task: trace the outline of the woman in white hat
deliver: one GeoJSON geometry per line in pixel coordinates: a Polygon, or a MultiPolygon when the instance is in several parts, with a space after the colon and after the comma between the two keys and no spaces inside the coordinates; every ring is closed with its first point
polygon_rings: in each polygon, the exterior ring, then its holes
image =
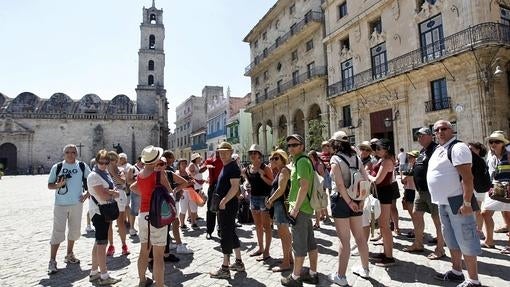
{"type": "MultiPolygon", "coordinates": [[[[503,131],[495,131],[487,138],[491,152],[487,160],[490,175],[492,179],[502,182],[510,182],[509,156],[510,152],[508,146],[510,142],[506,137],[503,131]]],[[[510,204],[494,200],[487,196],[484,203],[482,214],[486,228],[486,237],[485,242],[481,244],[483,248],[495,248],[493,237],[494,229],[494,223],[493,219],[494,211],[502,211],[503,217],[507,226],[510,226],[510,204]]],[[[501,251],[504,254],[510,254],[510,242],[507,247],[501,251]]]]}

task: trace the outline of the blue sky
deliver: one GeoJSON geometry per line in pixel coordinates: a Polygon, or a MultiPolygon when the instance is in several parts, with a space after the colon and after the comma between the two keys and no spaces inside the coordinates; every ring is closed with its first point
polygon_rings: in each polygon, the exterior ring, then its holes
{"type": "MultiPolygon", "coordinates": [[[[1,66],[0,93],[12,98],[25,91],[31,92],[42,98],[49,98],[53,93],[62,92],[74,99],[79,99],[88,93],[94,93],[105,99],[110,99],[119,94],[125,94],[134,100],[137,81],[138,58],[137,53],[140,46],[140,34],[139,25],[142,20],[142,6],[151,7],[152,0],[0,0],[0,60],[1,66]]],[[[166,31],[165,46],[166,61],[165,72],[165,86],[170,105],[169,118],[172,130],[175,119],[175,107],[192,94],[199,96],[204,85],[215,85],[230,86],[233,96],[243,96],[250,91],[250,80],[243,75],[245,66],[250,63],[248,43],[241,42],[243,38],[276,1],[272,0],[198,0],[192,1],[156,0],[156,7],[164,10],[163,17],[166,31]]]]}

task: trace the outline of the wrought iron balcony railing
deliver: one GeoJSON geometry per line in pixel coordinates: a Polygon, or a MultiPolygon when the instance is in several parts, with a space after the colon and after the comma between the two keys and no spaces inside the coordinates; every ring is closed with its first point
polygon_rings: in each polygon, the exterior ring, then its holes
{"type": "Polygon", "coordinates": [[[253,68],[266,58],[275,50],[289,39],[303,30],[303,28],[312,22],[318,22],[322,21],[323,15],[324,13],[310,10],[305,15],[303,19],[291,26],[290,30],[283,35],[277,38],[274,43],[270,46],[264,49],[262,53],[256,56],[252,62],[245,69],[245,74],[246,76],[250,73],[253,68]]]}
{"type": "Polygon", "coordinates": [[[431,100],[425,102],[425,111],[428,112],[436,111],[440,110],[449,109],[451,108],[451,97],[446,97],[444,98],[431,100]]]}
{"type": "Polygon", "coordinates": [[[272,99],[284,93],[290,89],[303,83],[314,78],[327,75],[326,67],[322,66],[320,67],[316,67],[306,72],[301,74],[286,82],[279,85],[275,88],[267,92],[267,94],[263,94],[256,98],[256,103],[258,104],[264,102],[265,100],[272,99]]]}
{"type": "Polygon", "coordinates": [[[373,72],[373,69],[369,69],[354,75],[354,76],[344,80],[349,83],[342,83],[342,80],[328,86],[328,97],[333,97],[368,85],[378,81],[404,73],[441,60],[477,47],[491,44],[502,45],[510,45],[510,26],[498,23],[489,22],[484,23],[468,28],[457,33],[393,59],[386,63],[386,69],[373,72]]]}

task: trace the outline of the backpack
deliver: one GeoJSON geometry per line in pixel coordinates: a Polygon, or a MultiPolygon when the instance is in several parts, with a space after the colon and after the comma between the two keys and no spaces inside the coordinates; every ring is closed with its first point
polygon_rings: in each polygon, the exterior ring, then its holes
{"type": "Polygon", "coordinates": [[[359,169],[359,161],[356,156],[356,167],[351,167],[349,163],[345,157],[340,154],[336,155],[341,158],[344,163],[348,166],[350,175],[349,179],[350,179],[348,183],[344,181],[349,197],[353,200],[364,200],[368,196],[370,188],[370,182],[366,181],[363,177],[362,173],[359,169]]]}
{"type": "MultiPolygon", "coordinates": [[[[472,164],[471,171],[473,175],[473,181],[474,189],[479,193],[484,193],[488,192],[492,185],[489,172],[488,173],[488,168],[484,160],[479,156],[472,151],[471,150],[472,158],[472,164]]],[[[447,150],[447,156],[450,162],[452,162],[452,149],[455,144],[462,141],[454,140],[449,146],[447,150]]]]}
{"type": "MultiPolygon", "coordinates": [[[[85,176],[85,163],[80,161],[78,161],[79,166],[82,173],[82,187],[86,192],[88,189],[87,179],[85,176]]],[[[57,165],[56,170],[56,174],[57,178],[63,166],[63,162],[59,162],[57,165]]]]}
{"type": "Polygon", "coordinates": [[[311,159],[307,155],[303,155],[296,160],[296,169],[298,161],[302,158],[307,158],[310,162],[313,169],[313,180],[311,190],[311,195],[308,191],[307,196],[311,206],[315,210],[320,210],[328,207],[328,203],[327,194],[323,187],[323,177],[320,176],[313,166],[311,159]]]}
{"type": "Polygon", "coordinates": [[[174,200],[169,193],[166,187],[160,183],[160,172],[157,172],[156,177],[156,184],[151,196],[149,213],[145,218],[148,222],[148,224],[153,226],[157,228],[161,228],[172,223],[176,219],[177,211],[174,200]]]}

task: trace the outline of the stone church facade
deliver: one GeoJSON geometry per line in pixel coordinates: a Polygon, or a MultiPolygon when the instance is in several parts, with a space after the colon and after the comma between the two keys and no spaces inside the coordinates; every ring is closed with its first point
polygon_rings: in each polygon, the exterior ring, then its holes
{"type": "Polygon", "coordinates": [[[152,7],[143,8],[143,21],[140,26],[141,36],[141,43],[139,51],[139,75],[136,90],[137,100],[133,101],[127,95],[117,95],[111,100],[103,100],[95,94],[87,94],[77,101],[62,93],[55,93],[47,100],[29,92],[24,92],[12,98],[0,93],[0,163],[7,174],[47,172],[54,163],[62,159],[62,147],[69,143],[78,145],[78,158],[88,163],[99,149],[123,151],[128,155],[130,161],[134,161],[144,147],[150,144],[168,148],[168,104],[164,87],[164,66],[165,62],[164,43],[165,29],[163,23],[163,10],[156,8],[153,1],[152,7]]]}

